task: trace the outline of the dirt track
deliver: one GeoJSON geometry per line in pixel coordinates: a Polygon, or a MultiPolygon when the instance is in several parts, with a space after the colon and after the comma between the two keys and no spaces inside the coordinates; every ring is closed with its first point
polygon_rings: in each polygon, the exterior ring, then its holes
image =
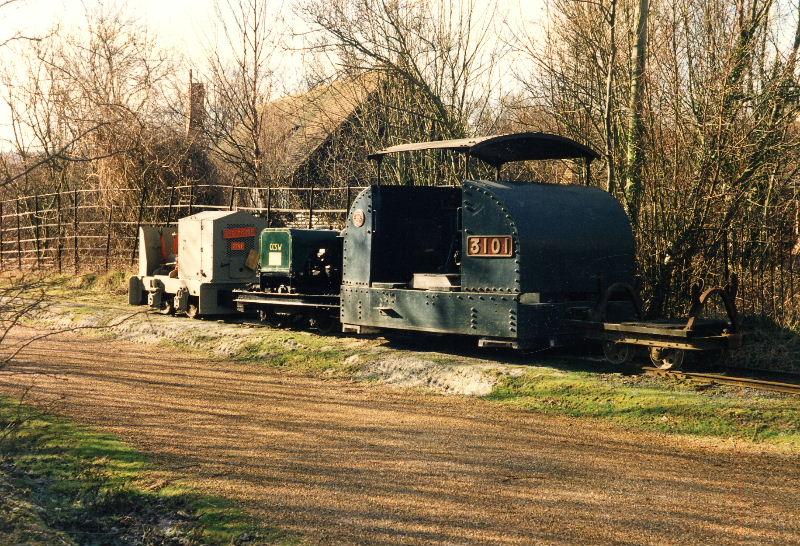
{"type": "MultiPolygon", "coordinates": [[[[153,456],[167,478],[237,500],[247,510],[273,524],[305,535],[310,542],[407,543],[585,543],[589,542],[672,543],[800,542],[800,463],[786,455],[752,453],[659,435],[629,433],[588,421],[557,418],[512,411],[478,400],[424,394],[376,385],[304,378],[256,365],[199,359],[140,345],[63,336],[30,347],[14,370],[47,372],[36,379],[35,398],[42,402],[65,396],[58,406],[63,413],[117,434],[153,456]]],[[[33,376],[0,373],[0,391],[13,392],[33,376]]]]}

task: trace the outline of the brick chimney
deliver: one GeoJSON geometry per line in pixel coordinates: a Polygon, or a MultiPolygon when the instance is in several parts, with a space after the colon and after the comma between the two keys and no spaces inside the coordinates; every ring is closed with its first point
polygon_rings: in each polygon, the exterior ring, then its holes
{"type": "Polygon", "coordinates": [[[190,69],[189,95],[187,133],[187,137],[193,142],[197,142],[201,139],[203,134],[206,115],[205,104],[205,88],[203,83],[193,81],[192,76],[192,72],[190,69]]]}

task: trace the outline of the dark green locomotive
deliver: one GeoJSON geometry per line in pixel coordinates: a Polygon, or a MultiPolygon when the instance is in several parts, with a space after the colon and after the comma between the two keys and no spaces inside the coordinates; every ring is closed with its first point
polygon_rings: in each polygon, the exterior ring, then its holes
{"type": "Polygon", "coordinates": [[[627,217],[617,201],[604,191],[588,187],[502,181],[467,181],[455,188],[374,186],[364,191],[353,204],[344,235],[344,253],[340,319],[346,330],[362,331],[373,327],[478,336],[480,345],[502,345],[524,347],[560,344],[561,319],[595,303],[607,286],[619,282],[630,283],[634,270],[634,243],[627,217]]]}
{"type": "Polygon", "coordinates": [[[260,235],[259,285],[262,290],[291,293],[325,294],[338,293],[341,281],[342,239],[339,231],[283,228],[265,228],[260,235]]]}

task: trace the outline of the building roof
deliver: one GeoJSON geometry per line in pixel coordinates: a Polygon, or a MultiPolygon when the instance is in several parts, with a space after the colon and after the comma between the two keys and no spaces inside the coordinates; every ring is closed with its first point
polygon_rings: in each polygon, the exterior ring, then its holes
{"type": "Polygon", "coordinates": [[[328,84],[318,86],[302,94],[290,95],[276,100],[265,105],[262,112],[262,145],[269,158],[269,167],[273,179],[288,178],[298,171],[329,138],[334,132],[355,115],[357,110],[377,88],[378,78],[374,75],[368,74],[360,77],[350,78],[341,78],[328,84]]]}

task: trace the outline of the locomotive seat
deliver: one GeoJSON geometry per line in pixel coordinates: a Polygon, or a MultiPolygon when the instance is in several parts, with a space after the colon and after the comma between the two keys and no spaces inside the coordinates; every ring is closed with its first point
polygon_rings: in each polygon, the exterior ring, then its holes
{"type": "Polygon", "coordinates": [[[445,274],[429,273],[413,273],[411,288],[421,290],[434,290],[455,291],[460,290],[460,274],[444,273],[445,274]]]}

